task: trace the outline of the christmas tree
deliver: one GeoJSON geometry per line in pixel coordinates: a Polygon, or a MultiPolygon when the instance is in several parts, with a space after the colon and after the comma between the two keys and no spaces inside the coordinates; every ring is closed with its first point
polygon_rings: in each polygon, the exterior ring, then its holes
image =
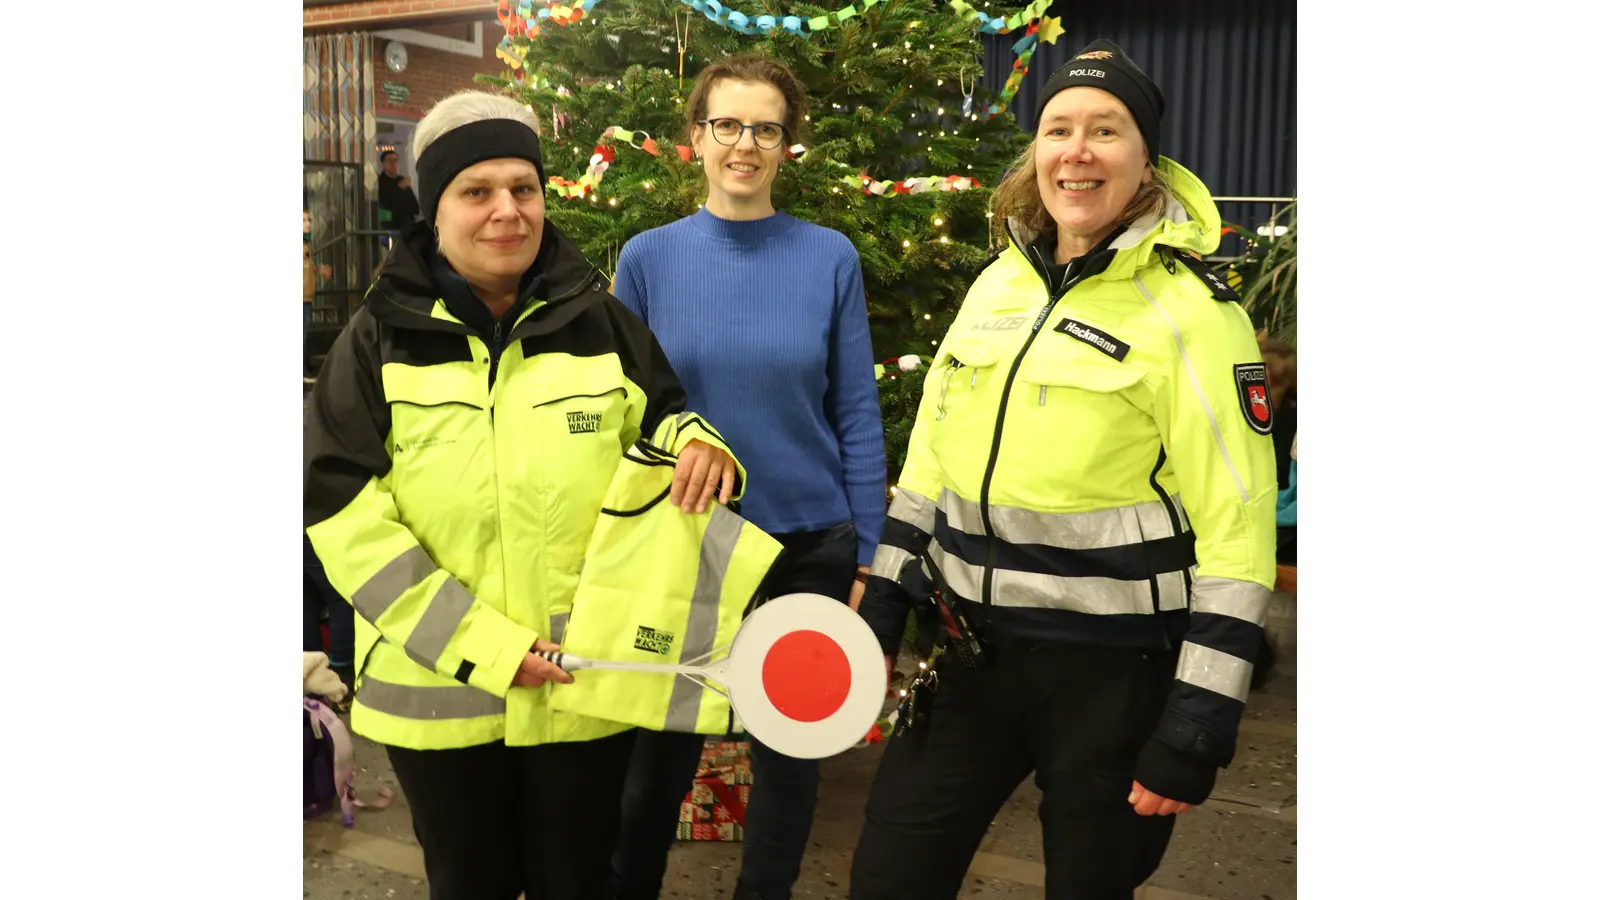
{"type": "MultiPolygon", "coordinates": [[[[546,148],[547,217],[609,274],[624,243],[635,234],[693,213],[704,200],[701,172],[688,153],[683,106],[700,68],[735,51],[761,53],[785,62],[806,85],[811,114],[775,184],[774,203],[791,215],[841,231],[853,242],[861,258],[875,353],[890,378],[901,374],[894,360],[909,353],[929,357],[950,324],[975,273],[1004,243],[988,214],[989,191],[1029,139],[1005,112],[1006,97],[982,88],[979,32],[1020,34],[1016,84],[1036,41],[1059,36],[1059,22],[1039,18],[1048,0],[1005,19],[993,19],[958,0],[862,0],[844,8],[734,0],[587,0],[576,6],[502,0],[500,18],[507,32],[499,51],[509,69],[507,77],[489,80],[540,114],[546,148]]],[[[885,382],[883,394],[892,477],[897,473],[918,390],[885,382]]]]}

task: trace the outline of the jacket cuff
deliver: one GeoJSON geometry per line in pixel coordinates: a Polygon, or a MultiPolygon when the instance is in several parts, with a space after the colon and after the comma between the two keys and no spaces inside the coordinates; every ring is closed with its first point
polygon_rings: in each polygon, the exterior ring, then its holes
{"type": "Polygon", "coordinates": [[[476,666],[468,676],[467,683],[502,698],[506,697],[526,655],[531,651],[539,636],[533,630],[508,620],[502,644],[493,658],[484,664],[476,666]]]}
{"type": "Polygon", "coordinates": [[[909,610],[907,606],[894,600],[892,592],[899,590],[899,586],[882,576],[870,575],[859,609],[859,614],[872,630],[886,656],[898,656],[901,642],[904,638],[909,610]]]}
{"type": "Polygon", "coordinates": [[[731,457],[736,469],[736,482],[730,500],[741,500],[745,490],[747,475],[745,468],[719,433],[699,415],[692,413],[683,413],[663,425],[666,433],[657,435],[658,445],[676,457],[681,455],[691,441],[697,440],[723,451],[731,457]]]}
{"type": "Polygon", "coordinates": [[[1194,755],[1172,747],[1158,739],[1151,738],[1141,752],[1135,766],[1135,779],[1146,789],[1162,797],[1198,806],[1207,799],[1215,786],[1217,767],[1194,755]]]}

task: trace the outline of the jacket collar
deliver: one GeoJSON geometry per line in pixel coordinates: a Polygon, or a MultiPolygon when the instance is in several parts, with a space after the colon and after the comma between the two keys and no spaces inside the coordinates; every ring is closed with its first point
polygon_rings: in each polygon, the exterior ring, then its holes
{"type": "MultiPolygon", "coordinates": [[[[451,331],[478,330],[464,325],[479,319],[481,304],[463,279],[438,257],[431,227],[425,222],[416,222],[400,232],[366,296],[365,303],[376,318],[395,327],[451,331]]],[[[511,320],[531,304],[560,307],[581,294],[599,274],[573,242],[546,219],[538,256],[523,278],[511,320]]],[[[565,315],[554,315],[563,322],[572,317],[565,315]]]]}
{"type": "MultiPolygon", "coordinates": [[[[1220,243],[1220,216],[1207,188],[1197,177],[1170,159],[1162,157],[1159,165],[1172,184],[1172,199],[1166,208],[1135,220],[1107,246],[1114,254],[1100,275],[1111,280],[1128,279],[1149,263],[1160,247],[1201,255],[1213,252],[1220,243]]],[[[1048,234],[1031,231],[1014,218],[1007,221],[1006,226],[1011,243],[1025,257],[1031,257],[1027,248],[1048,234]]]]}

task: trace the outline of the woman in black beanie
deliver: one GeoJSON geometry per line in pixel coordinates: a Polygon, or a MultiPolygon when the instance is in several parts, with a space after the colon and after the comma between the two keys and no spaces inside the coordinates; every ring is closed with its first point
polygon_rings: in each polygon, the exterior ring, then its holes
{"type": "Polygon", "coordinates": [[[921,406],[860,610],[891,661],[927,577],[959,615],[947,621],[951,642],[967,651],[943,654],[901,711],[911,727],[891,739],[873,785],[851,875],[851,900],[951,900],[999,806],[1030,773],[1039,785],[1048,900],[1125,900],[1160,865],[1175,816],[1206,799],[1232,754],[1275,576],[1273,410],[1259,348],[1237,297],[1199,258],[1217,248],[1221,222],[1204,184],[1160,153],[1161,91],[1112,41],[1090,44],[1049,79],[1041,98],[1035,139],[995,191],[994,214],[1009,246],[978,274],[928,370],[921,406]]]}
{"type": "Polygon", "coordinates": [[[606,290],[606,278],[546,220],[538,124],[530,110],[506,97],[468,90],[439,102],[418,125],[415,140],[422,220],[402,231],[360,308],[334,343],[310,397],[305,438],[305,528],[334,588],[354,605],[356,685],[351,730],[385,746],[410,809],[433,900],[602,900],[619,825],[622,786],[635,735],[626,725],[551,710],[548,683],[575,679],[533,652],[557,649],[589,539],[623,452],[641,437],[679,457],[670,502],[690,511],[730,498],[738,472],[719,435],[684,409],[685,393],[650,331],[606,290]]]}

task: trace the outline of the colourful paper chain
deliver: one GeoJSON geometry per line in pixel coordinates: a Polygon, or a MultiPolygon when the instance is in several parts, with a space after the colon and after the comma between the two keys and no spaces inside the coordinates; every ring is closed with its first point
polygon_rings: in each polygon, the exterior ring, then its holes
{"type": "Polygon", "coordinates": [[[980,32],[987,34],[1006,34],[1018,28],[1032,23],[1041,17],[1053,0],[1035,0],[1022,10],[1008,18],[991,17],[975,9],[964,0],[950,0],[949,5],[963,18],[978,24],[980,32]]]}
{"type": "MultiPolygon", "coordinates": [[[[659,156],[659,149],[655,140],[647,132],[630,130],[614,125],[606,129],[597,143],[586,172],[576,181],[570,181],[559,176],[548,179],[546,188],[567,199],[580,199],[594,192],[603,179],[605,172],[615,158],[615,149],[605,142],[620,141],[655,156],[659,156]],[[642,135],[642,141],[635,142],[642,135]]],[[[680,157],[687,148],[679,147],[680,157]]]]}
{"type": "Polygon", "coordinates": [[[842,9],[822,16],[807,18],[795,16],[752,15],[729,9],[718,0],[682,0],[683,4],[703,14],[714,23],[746,35],[769,35],[780,30],[807,39],[812,32],[822,31],[855,17],[878,4],[882,0],[862,0],[860,10],[853,4],[842,9]]]}
{"type": "Polygon", "coordinates": [[[535,11],[533,0],[516,0],[513,11],[513,0],[498,0],[497,17],[505,29],[505,35],[497,47],[496,56],[514,70],[521,70],[530,49],[526,46],[518,46],[512,40],[517,37],[536,38],[541,34],[541,22],[546,20],[562,26],[578,23],[598,4],[601,0],[578,0],[568,3],[563,0],[545,0],[545,6],[535,11]]]}
{"type": "MultiPolygon", "coordinates": [[[[1035,0],[1021,11],[1007,18],[992,17],[975,9],[964,0],[949,0],[949,4],[959,16],[977,25],[981,34],[1007,34],[1025,25],[1027,30],[1024,36],[1013,44],[1012,51],[1018,55],[1011,72],[1001,90],[998,103],[990,103],[985,114],[990,118],[1004,111],[1014,97],[1029,69],[1040,35],[1040,21],[1052,0],[1035,0]]],[[[1060,34],[1059,19],[1044,19],[1049,26],[1045,41],[1053,43],[1060,34]]]]}
{"type": "Polygon", "coordinates": [[[890,194],[917,194],[932,190],[947,192],[958,192],[981,187],[976,178],[968,176],[948,175],[940,177],[914,177],[899,181],[877,181],[863,173],[855,176],[845,176],[840,180],[853,187],[859,187],[863,192],[877,196],[884,196],[890,194]]]}

